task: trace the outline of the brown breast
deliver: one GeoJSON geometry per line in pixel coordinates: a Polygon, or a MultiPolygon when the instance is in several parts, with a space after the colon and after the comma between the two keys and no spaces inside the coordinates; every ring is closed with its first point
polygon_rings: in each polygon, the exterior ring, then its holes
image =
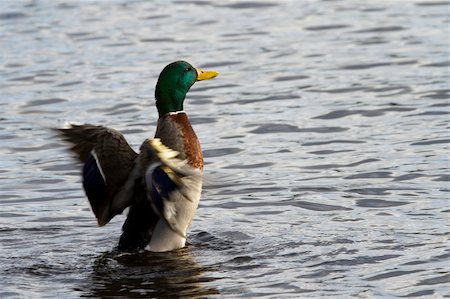
{"type": "Polygon", "coordinates": [[[181,113],[168,114],[162,117],[158,120],[158,124],[155,136],[155,138],[160,138],[163,144],[174,150],[180,152],[180,158],[188,160],[188,164],[196,168],[203,169],[203,155],[199,141],[189,121],[188,117],[185,113],[179,112],[181,113]]]}

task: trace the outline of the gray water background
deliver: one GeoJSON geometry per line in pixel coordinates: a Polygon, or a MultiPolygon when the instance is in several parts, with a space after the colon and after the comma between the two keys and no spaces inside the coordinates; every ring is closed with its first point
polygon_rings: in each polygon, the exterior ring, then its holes
{"type": "Polygon", "coordinates": [[[7,1],[1,1],[0,14],[0,298],[152,297],[383,298],[406,297],[439,298],[450,296],[449,251],[449,66],[449,2],[438,1],[123,1],[7,1]],[[161,254],[118,255],[114,250],[125,216],[118,216],[108,225],[99,229],[80,185],[80,166],[48,128],[61,126],[67,121],[100,124],[121,130],[136,151],[143,140],[154,135],[157,114],[153,94],[157,76],[165,65],[181,58],[197,66],[218,71],[220,77],[193,85],[185,104],[205,153],[205,187],[198,212],[188,235],[191,245],[176,252],[161,254]]]}

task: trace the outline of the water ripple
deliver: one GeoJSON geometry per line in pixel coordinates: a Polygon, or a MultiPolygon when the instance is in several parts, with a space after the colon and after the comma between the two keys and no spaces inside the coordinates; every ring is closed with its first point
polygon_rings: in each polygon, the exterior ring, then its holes
{"type": "Polygon", "coordinates": [[[382,208],[400,206],[405,205],[411,203],[409,202],[403,202],[387,200],[375,199],[359,199],[361,200],[357,200],[357,206],[363,207],[378,208],[382,208]]]}

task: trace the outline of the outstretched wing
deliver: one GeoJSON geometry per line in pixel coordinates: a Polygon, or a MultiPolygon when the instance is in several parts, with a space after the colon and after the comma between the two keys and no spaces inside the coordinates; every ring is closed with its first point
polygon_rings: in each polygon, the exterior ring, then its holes
{"type": "Polygon", "coordinates": [[[164,218],[172,230],[185,238],[185,222],[191,220],[191,216],[186,216],[190,219],[182,219],[180,222],[180,215],[187,212],[186,210],[195,210],[197,206],[201,190],[202,178],[202,171],[187,164],[187,162],[178,158],[179,153],[170,149],[163,145],[159,139],[146,140],[141,146],[140,163],[147,191],[147,197],[151,202],[153,208],[158,215],[164,218]]]}
{"type": "Polygon", "coordinates": [[[84,163],[83,170],[83,186],[99,225],[102,226],[109,222],[114,216],[121,213],[125,208],[131,204],[131,195],[134,185],[134,178],[138,176],[137,170],[133,170],[135,158],[138,156],[129,145],[121,133],[115,130],[106,127],[90,125],[71,125],[67,128],[57,130],[63,137],[67,141],[74,145],[70,149],[77,154],[80,161],[84,163]]]}

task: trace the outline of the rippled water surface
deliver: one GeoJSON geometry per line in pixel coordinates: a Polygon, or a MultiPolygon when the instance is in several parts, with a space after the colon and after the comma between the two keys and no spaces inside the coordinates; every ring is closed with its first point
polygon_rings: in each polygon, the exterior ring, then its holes
{"type": "Polygon", "coordinates": [[[338,297],[450,297],[449,206],[449,67],[449,3],[440,1],[246,1],[5,1],[0,8],[0,272],[0,297],[53,298],[100,297],[265,297],[269,298],[338,297]],[[190,246],[172,253],[125,255],[114,252],[125,216],[118,216],[106,227],[98,228],[81,188],[78,163],[48,128],[62,126],[66,120],[102,124],[122,131],[136,151],[143,140],[153,136],[157,117],[153,94],[157,76],[166,63],[181,59],[220,73],[219,78],[194,85],[184,105],[200,138],[205,156],[205,187],[198,212],[189,233],[190,246]]]}

